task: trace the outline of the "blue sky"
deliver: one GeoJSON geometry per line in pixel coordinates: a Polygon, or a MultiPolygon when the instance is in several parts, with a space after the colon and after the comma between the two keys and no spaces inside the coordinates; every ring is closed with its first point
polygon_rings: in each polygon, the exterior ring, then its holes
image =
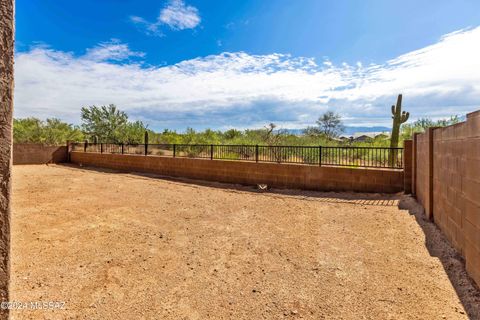
{"type": "Polygon", "coordinates": [[[191,0],[145,1],[111,0],[95,1],[18,1],[16,10],[17,26],[16,116],[58,117],[78,124],[80,108],[85,105],[115,103],[133,118],[143,120],[153,129],[169,128],[181,130],[188,126],[199,128],[257,127],[273,121],[283,127],[296,128],[311,124],[325,110],[334,110],[342,114],[348,125],[389,125],[389,107],[401,91],[413,119],[425,116],[437,118],[480,109],[478,81],[480,48],[480,1],[283,1],[198,1],[191,0]]]}

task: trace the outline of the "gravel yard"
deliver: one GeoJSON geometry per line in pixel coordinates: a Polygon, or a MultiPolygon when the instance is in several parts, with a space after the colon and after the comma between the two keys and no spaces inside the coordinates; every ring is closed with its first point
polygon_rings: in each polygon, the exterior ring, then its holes
{"type": "Polygon", "coordinates": [[[298,319],[453,319],[480,318],[480,295],[465,273],[463,263],[433,224],[424,220],[413,200],[405,196],[307,192],[273,190],[261,193],[249,187],[166,179],[150,176],[57,165],[14,166],[12,229],[12,266],[11,301],[65,301],[64,309],[12,311],[12,319],[298,319]]]}

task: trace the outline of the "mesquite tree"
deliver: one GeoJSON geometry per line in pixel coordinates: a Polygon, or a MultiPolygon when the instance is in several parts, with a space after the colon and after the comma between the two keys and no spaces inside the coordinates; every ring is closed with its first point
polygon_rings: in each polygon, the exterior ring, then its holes
{"type": "Polygon", "coordinates": [[[341,115],[336,113],[332,111],[328,111],[321,115],[316,122],[319,132],[325,135],[329,139],[337,137],[344,131],[344,128],[341,115]]]}
{"type": "Polygon", "coordinates": [[[96,106],[83,107],[81,110],[82,128],[86,136],[91,138],[96,136],[97,141],[101,143],[142,143],[144,134],[147,127],[142,121],[130,122],[126,113],[118,109],[114,104],[109,104],[111,105],[98,107],[96,106]]]}
{"type": "MultiPolygon", "coordinates": [[[[0,101],[1,105],[0,114],[0,301],[5,302],[9,300],[8,288],[10,277],[10,207],[12,150],[12,126],[14,75],[13,69],[14,53],[14,0],[0,0],[0,101]]],[[[0,308],[0,319],[8,319],[9,315],[8,309],[4,308],[0,308]]]]}

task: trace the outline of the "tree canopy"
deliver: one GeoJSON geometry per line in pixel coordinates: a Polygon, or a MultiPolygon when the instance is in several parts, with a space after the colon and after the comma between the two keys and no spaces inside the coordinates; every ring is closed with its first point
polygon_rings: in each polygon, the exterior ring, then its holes
{"type": "Polygon", "coordinates": [[[324,114],[320,116],[316,122],[317,126],[312,127],[308,127],[304,130],[304,134],[310,136],[317,136],[322,135],[328,139],[332,139],[338,137],[344,130],[344,128],[341,115],[332,111],[328,111],[324,113],[324,114]]]}
{"type": "Polygon", "coordinates": [[[42,120],[33,117],[29,118],[19,119],[14,119],[13,128],[14,143],[42,143],[50,145],[56,145],[65,144],[67,140],[76,141],[81,141],[84,137],[83,133],[80,128],[64,122],[56,118],[50,118],[43,121],[42,120]]]}
{"type": "Polygon", "coordinates": [[[119,143],[142,143],[144,138],[144,133],[147,128],[141,121],[130,122],[126,113],[118,109],[114,104],[109,104],[111,105],[98,107],[96,106],[82,107],[81,112],[82,128],[85,134],[92,140],[97,140],[98,142],[119,143]]]}
{"type": "MultiPolygon", "coordinates": [[[[135,144],[144,142],[144,132],[149,131],[149,144],[239,144],[319,146],[335,146],[340,143],[348,145],[363,146],[388,146],[389,139],[375,139],[365,142],[347,140],[340,142],[335,139],[344,129],[341,116],[335,112],[329,111],[320,116],[316,122],[316,126],[309,127],[303,131],[303,134],[295,134],[288,130],[280,129],[273,123],[259,129],[248,129],[244,130],[230,129],[225,131],[208,129],[200,131],[188,127],[184,133],[166,129],[161,132],[151,130],[141,121],[130,121],[127,114],[112,104],[107,106],[89,106],[81,109],[81,118],[82,122],[80,126],[72,125],[55,118],[49,118],[44,121],[34,118],[14,119],[14,143],[42,143],[56,145],[63,145],[67,140],[76,141],[82,141],[86,139],[92,142],[135,144]]],[[[459,116],[454,116],[448,119],[434,121],[427,118],[423,118],[411,123],[403,124],[401,130],[401,140],[410,139],[414,132],[423,132],[427,127],[451,125],[460,121],[459,116]]]]}
{"type": "Polygon", "coordinates": [[[442,119],[434,121],[434,120],[427,118],[421,118],[417,120],[412,123],[402,124],[402,132],[401,134],[403,139],[411,139],[414,133],[420,133],[426,131],[430,127],[443,127],[455,124],[460,122],[460,118],[456,115],[451,117],[448,119],[442,119]]]}

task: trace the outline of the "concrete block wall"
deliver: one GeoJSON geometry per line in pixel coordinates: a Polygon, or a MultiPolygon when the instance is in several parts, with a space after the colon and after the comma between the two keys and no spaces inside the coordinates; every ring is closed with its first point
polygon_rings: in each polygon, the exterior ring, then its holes
{"type": "Polygon", "coordinates": [[[67,155],[68,155],[66,146],[49,146],[41,144],[13,144],[13,165],[24,164],[35,164],[58,163],[67,162],[67,155]]]}
{"type": "Polygon", "coordinates": [[[418,201],[424,207],[426,215],[430,218],[432,217],[433,207],[433,200],[432,196],[433,188],[433,139],[433,130],[431,127],[427,132],[415,136],[416,154],[413,159],[412,158],[416,179],[415,194],[418,201]]]}
{"type": "Polygon", "coordinates": [[[253,185],[264,183],[277,188],[288,188],[327,191],[345,191],[391,193],[402,192],[404,186],[403,171],[371,169],[358,169],[327,167],[287,164],[262,163],[235,161],[177,158],[153,156],[133,155],[107,154],[76,152],[70,152],[71,162],[79,164],[129,171],[148,172],[163,175],[238,184],[253,185]]]}
{"type": "Polygon", "coordinates": [[[433,189],[433,195],[435,200],[433,205],[434,219],[438,226],[442,229],[449,240],[459,252],[464,253],[464,235],[462,231],[465,220],[464,212],[465,204],[465,189],[462,185],[462,180],[467,179],[465,167],[466,163],[466,145],[465,140],[467,137],[462,133],[466,127],[467,123],[460,123],[443,129],[438,129],[434,131],[433,140],[435,154],[433,158],[433,170],[434,174],[433,189]]]}
{"type": "Polygon", "coordinates": [[[404,192],[407,194],[411,194],[412,192],[413,167],[412,156],[413,158],[413,141],[411,140],[405,140],[404,143],[403,163],[404,169],[404,192]]]}
{"type": "Polygon", "coordinates": [[[414,188],[418,200],[424,207],[427,215],[432,218],[455,248],[465,257],[467,271],[480,286],[480,110],[467,115],[466,121],[449,127],[431,129],[429,132],[415,136],[414,146],[417,142],[417,149],[414,155],[413,163],[417,170],[414,188]],[[425,173],[427,164],[432,173],[431,182],[425,173]]]}
{"type": "Polygon", "coordinates": [[[411,194],[415,196],[416,195],[417,179],[417,158],[421,155],[417,154],[418,146],[418,137],[419,133],[414,133],[412,139],[412,155],[411,159],[410,159],[412,163],[411,170],[412,171],[411,176],[412,174],[411,181],[411,194]]]}

